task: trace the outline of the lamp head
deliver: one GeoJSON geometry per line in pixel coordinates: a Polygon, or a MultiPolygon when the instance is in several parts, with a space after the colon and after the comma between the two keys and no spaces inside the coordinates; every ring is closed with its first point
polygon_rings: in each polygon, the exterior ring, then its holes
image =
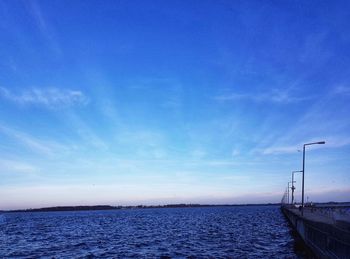
{"type": "Polygon", "coordinates": [[[304,144],[304,148],[306,146],[318,144],[325,144],[325,141],[318,141],[320,142],[316,142],[308,143],[304,144]]]}

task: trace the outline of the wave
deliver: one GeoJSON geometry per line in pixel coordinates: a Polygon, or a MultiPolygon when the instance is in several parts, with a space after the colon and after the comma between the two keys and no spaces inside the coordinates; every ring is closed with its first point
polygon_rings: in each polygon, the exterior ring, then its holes
{"type": "Polygon", "coordinates": [[[5,222],[5,215],[4,214],[0,214],[0,224],[4,222],[5,222]]]}

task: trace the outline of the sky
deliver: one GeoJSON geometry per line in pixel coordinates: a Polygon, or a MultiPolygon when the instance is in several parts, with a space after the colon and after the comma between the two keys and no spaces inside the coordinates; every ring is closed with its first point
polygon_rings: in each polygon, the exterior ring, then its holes
{"type": "MultiPolygon", "coordinates": [[[[302,168],[302,147],[305,142],[326,141],[325,145],[307,146],[306,151],[305,178],[305,194],[310,202],[349,201],[350,191],[350,1],[180,1],[128,0],[116,1],[33,1],[3,0],[0,6],[0,209],[34,208],[47,206],[104,204],[121,205],[186,203],[227,204],[280,202],[292,172],[302,168]]],[[[301,174],[295,174],[296,185],[296,201],[300,202],[301,174]]]]}

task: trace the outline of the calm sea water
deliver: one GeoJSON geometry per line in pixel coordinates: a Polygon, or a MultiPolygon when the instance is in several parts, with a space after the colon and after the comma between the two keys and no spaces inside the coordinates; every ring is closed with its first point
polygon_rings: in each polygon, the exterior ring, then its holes
{"type": "Polygon", "coordinates": [[[277,206],[259,206],[255,207],[217,207],[195,208],[144,209],[103,211],[57,212],[29,213],[9,213],[0,215],[0,258],[89,258],[126,258],[130,257],[139,258],[155,258],[164,257],[181,258],[185,257],[190,258],[301,258],[293,251],[294,242],[288,225],[277,206]]]}

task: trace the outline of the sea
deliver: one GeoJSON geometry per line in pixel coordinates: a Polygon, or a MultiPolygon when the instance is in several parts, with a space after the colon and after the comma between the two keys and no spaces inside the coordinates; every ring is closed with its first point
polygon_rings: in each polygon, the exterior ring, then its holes
{"type": "Polygon", "coordinates": [[[166,208],[138,209],[128,209],[97,211],[52,212],[24,212],[0,214],[0,258],[304,258],[303,254],[297,250],[290,226],[282,214],[278,206],[223,206],[221,207],[166,208]]]}

